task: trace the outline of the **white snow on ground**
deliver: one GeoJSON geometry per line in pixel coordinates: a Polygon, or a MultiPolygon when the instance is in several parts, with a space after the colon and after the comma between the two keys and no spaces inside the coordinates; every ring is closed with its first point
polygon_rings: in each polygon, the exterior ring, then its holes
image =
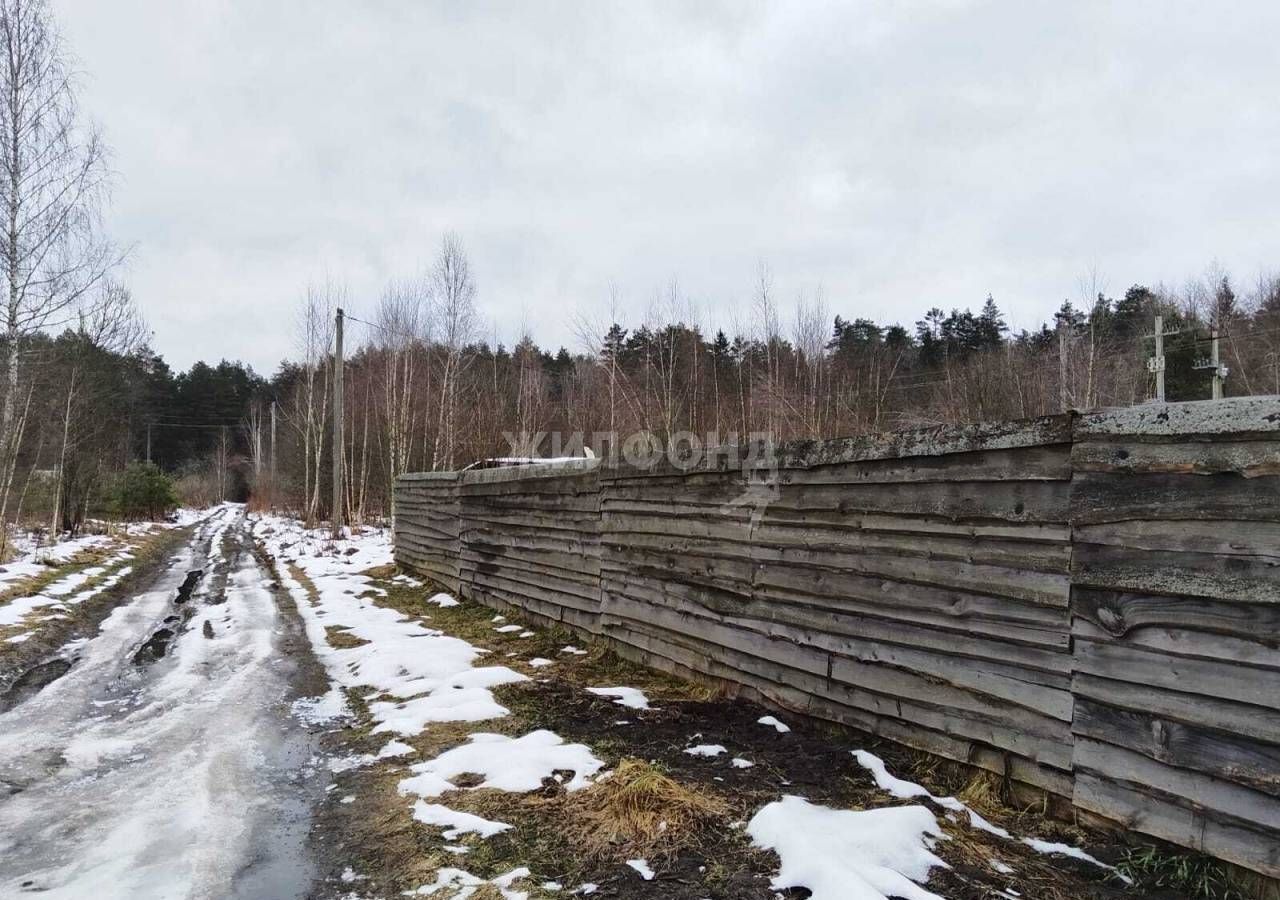
{"type": "Polygon", "coordinates": [[[87,582],[104,574],[132,558],[132,554],[123,551],[114,555],[103,564],[72,573],[48,585],[38,593],[31,596],[16,598],[8,603],[0,606],[0,627],[10,627],[22,624],[28,615],[37,610],[51,607],[55,609],[83,602],[112,587],[132,569],[128,566],[124,566],[94,587],[79,591],[87,582]]]}
{"type": "Polygon", "coordinates": [[[810,900],[886,900],[891,897],[907,900],[942,900],[916,883],[927,881],[931,869],[947,865],[931,851],[942,834],[935,817],[927,808],[917,805],[858,811],[838,810],[814,804],[800,797],[787,796],[760,809],[746,827],[756,847],[775,850],[781,859],[780,871],[770,884],[775,890],[803,887],[813,892],[810,900]]]}
{"type": "Polygon", "coordinates": [[[587,655],[587,651],[579,648],[573,645],[567,645],[558,652],[574,655],[587,655]]]}
{"type": "Polygon", "coordinates": [[[255,522],[255,531],[278,560],[282,583],[291,591],[306,623],[308,635],[331,678],[342,687],[365,690],[367,697],[387,696],[393,699],[369,702],[369,712],[376,723],[374,733],[392,733],[404,737],[417,735],[431,722],[479,721],[505,716],[508,711],[494,700],[490,688],[527,679],[507,666],[473,667],[484,652],[464,641],[427,627],[394,610],[382,607],[362,596],[375,587],[360,571],[392,562],[391,548],[386,531],[370,531],[335,544],[315,531],[307,532],[296,521],[264,516],[255,522]],[[336,648],[327,643],[325,627],[338,627],[363,644],[354,647],[336,648]],[[303,585],[289,573],[286,563],[294,563],[315,586],[319,599],[313,605],[303,585]]]}
{"type": "Polygon", "coordinates": [[[106,535],[85,535],[38,548],[24,535],[12,539],[12,545],[17,551],[17,557],[0,566],[0,591],[16,582],[48,573],[50,566],[65,564],[81,553],[111,544],[114,539],[106,535]]]}
{"type": "Polygon", "coordinates": [[[424,602],[443,608],[458,606],[460,602],[450,595],[442,592],[434,594],[424,602]]]}
{"type": "Polygon", "coordinates": [[[451,891],[447,896],[452,900],[465,900],[475,894],[479,887],[490,884],[498,888],[504,900],[527,900],[527,892],[512,890],[511,887],[515,881],[526,878],[531,874],[529,869],[522,867],[488,881],[478,878],[463,870],[454,868],[443,868],[437,871],[435,882],[422,886],[412,893],[425,896],[432,896],[446,890],[451,891]]]}
{"type": "MultiPolygon", "coordinates": [[[[968,816],[971,826],[1006,840],[1018,840],[1005,829],[992,824],[957,798],[935,796],[922,786],[893,776],[879,757],[866,751],[858,750],[853,753],[860,765],[869,771],[879,788],[900,799],[926,798],[948,810],[968,816]]],[[[1107,864],[1102,862],[1084,851],[1066,844],[1048,842],[1032,838],[1021,838],[1021,843],[1042,854],[1057,854],[1069,856],[1087,862],[1114,873],[1128,884],[1129,879],[1107,864]]]]}
{"type": "Polygon", "coordinates": [[[510,633],[522,631],[522,626],[514,624],[510,624],[497,627],[494,630],[499,633],[510,633]]]}
{"type": "Polygon", "coordinates": [[[703,744],[685,749],[683,752],[688,755],[706,757],[715,757],[723,754],[728,751],[723,745],[713,744],[703,744]]]}
{"type": "Polygon", "coordinates": [[[565,744],[562,738],[550,731],[538,730],[517,738],[487,733],[472,734],[467,743],[443,753],[434,759],[412,765],[414,776],[401,781],[398,788],[401,794],[415,793],[424,797],[436,797],[445,792],[457,789],[451,780],[468,773],[485,776],[478,788],[491,788],[511,792],[529,792],[541,787],[543,780],[557,771],[573,771],[573,777],[564,785],[570,792],[590,785],[590,779],[605,765],[583,744],[565,744]]]}
{"type": "Polygon", "coordinates": [[[774,728],[778,733],[787,733],[791,731],[790,727],[785,724],[775,717],[771,715],[767,715],[758,719],[758,724],[769,726],[774,728]]]}
{"type": "Polygon", "coordinates": [[[635,688],[619,686],[617,687],[594,687],[585,689],[590,693],[607,698],[612,698],[615,704],[632,709],[643,710],[650,709],[647,698],[643,692],[635,688]]]}
{"type": "MultiPolygon", "coordinates": [[[[16,552],[16,557],[0,566],[0,591],[19,581],[47,573],[50,567],[67,563],[81,553],[110,546],[118,542],[122,532],[124,537],[139,536],[160,529],[178,528],[194,524],[221,507],[206,510],[183,508],[176,511],[173,522],[149,522],[129,523],[122,528],[118,525],[111,525],[117,534],[90,534],[39,545],[30,533],[19,533],[10,536],[9,544],[16,552]]],[[[107,523],[96,520],[90,523],[95,527],[106,527],[107,523]]]]}
{"type": "Polygon", "coordinates": [[[641,878],[647,881],[653,880],[655,873],[645,859],[635,859],[626,861],[626,865],[633,869],[639,874],[641,878]]]}
{"type": "Polygon", "coordinates": [[[412,810],[414,819],[424,824],[444,828],[442,836],[447,840],[455,840],[466,833],[475,833],[484,839],[510,829],[510,824],[488,820],[476,815],[454,810],[439,804],[431,804],[419,799],[412,810]]]}
{"type": "Polygon", "coordinates": [[[731,761],[731,765],[735,768],[743,769],[752,768],[755,763],[743,758],[733,758],[731,761]]]}
{"type": "Polygon", "coordinates": [[[538,668],[553,665],[554,661],[549,659],[538,657],[536,657],[529,660],[528,663],[531,667],[538,668]]]}
{"type": "Polygon", "coordinates": [[[300,698],[292,703],[292,711],[300,720],[313,725],[326,724],[349,715],[350,710],[346,697],[340,690],[334,688],[319,697],[300,698]]]}
{"type": "Polygon", "coordinates": [[[393,739],[383,746],[377,755],[378,759],[396,758],[416,753],[415,749],[411,746],[401,741],[393,739]]]}

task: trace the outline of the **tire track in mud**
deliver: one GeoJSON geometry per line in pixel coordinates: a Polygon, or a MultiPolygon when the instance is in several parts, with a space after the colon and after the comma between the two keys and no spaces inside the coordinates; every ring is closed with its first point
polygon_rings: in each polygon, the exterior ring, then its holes
{"type": "Polygon", "coordinates": [[[120,601],[95,624],[97,630],[29,666],[13,681],[11,708],[0,716],[0,896],[39,892],[44,897],[304,897],[310,895],[314,867],[307,842],[314,808],[322,801],[327,774],[313,764],[319,740],[292,714],[292,703],[326,686],[295,609],[279,593],[270,564],[252,543],[242,510],[223,507],[195,528],[183,549],[150,567],[148,589],[120,601]]]}

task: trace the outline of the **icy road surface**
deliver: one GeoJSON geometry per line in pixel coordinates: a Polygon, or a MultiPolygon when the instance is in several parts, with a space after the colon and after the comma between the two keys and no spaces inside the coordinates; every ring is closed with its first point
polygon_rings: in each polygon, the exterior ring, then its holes
{"type": "Polygon", "coordinates": [[[116,608],[93,639],[62,649],[71,667],[34,696],[0,716],[0,896],[56,898],[286,898],[307,895],[313,878],[306,850],[310,808],[324,788],[309,762],[316,751],[311,735],[288,711],[299,663],[280,647],[288,640],[303,640],[296,617],[277,608],[269,574],[254,558],[241,506],[217,508],[197,529],[191,542],[162,568],[149,589],[116,608]]]}

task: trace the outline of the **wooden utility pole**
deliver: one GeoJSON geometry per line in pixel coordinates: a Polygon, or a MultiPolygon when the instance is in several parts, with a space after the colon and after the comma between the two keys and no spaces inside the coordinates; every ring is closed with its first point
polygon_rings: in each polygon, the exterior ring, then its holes
{"type": "Polygon", "coordinates": [[[1155,326],[1154,330],[1155,350],[1153,358],[1148,360],[1148,370],[1156,374],[1156,401],[1161,403],[1165,402],[1165,363],[1163,339],[1165,335],[1163,328],[1163,319],[1162,315],[1156,315],[1154,320],[1155,326]]]}
{"type": "Polygon", "coordinates": [[[219,483],[220,501],[225,503],[226,499],[227,448],[226,435],[226,425],[221,425],[221,453],[219,473],[219,483]]]}
{"type": "Polygon", "coordinates": [[[1212,400],[1219,400],[1223,399],[1223,369],[1220,362],[1219,343],[1219,330],[1215,327],[1211,333],[1212,392],[1212,400]]]}
{"type": "Polygon", "coordinates": [[[1201,358],[1194,363],[1193,368],[1197,370],[1209,369],[1211,373],[1211,400],[1223,400],[1223,383],[1228,373],[1227,367],[1222,364],[1220,358],[1220,338],[1219,331],[1216,327],[1211,329],[1211,355],[1208,359],[1201,358]]]}
{"type": "Polygon", "coordinates": [[[276,474],[277,409],[277,402],[273,398],[270,408],[270,450],[269,473],[273,505],[276,474]]]}
{"type": "Polygon", "coordinates": [[[343,334],[344,314],[342,309],[338,308],[336,313],[334,385],[333,402],[334,431],[333,436],[333,488],[331,518],[332,526],[332,535],[335,539],[341,536],[343,527],[343,459],[344,455],[343,386],[343,334]]]}
{"type": "Polygon", "coordinates": [[[1060,408],[1062,412],[1069,412],[1069,397],[1067,381],[1067,345],[1066,341],[1067,325],[1065,321],[1060,321],[1058,327],[1059,375],[1060,408]]]}

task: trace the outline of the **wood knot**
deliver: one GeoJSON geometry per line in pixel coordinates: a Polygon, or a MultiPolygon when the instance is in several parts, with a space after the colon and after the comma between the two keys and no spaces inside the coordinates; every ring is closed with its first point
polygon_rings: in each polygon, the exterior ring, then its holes
{"type": "Polygon", "coordinates": [[[1152,739],[1155,746],[1160,749],[1167,749],[1170,739],[1168,726],[1162,720],[1156,719],[1151,722],[1152,739]]]}
{"type": "Polygon", "coordinates": [[[1099,622],[1104,629],[1113,634],[1118,635],[1122,635],[1126,629],[1126,624],[1123,615],[1118,611],[1105,607],[1099,609],[1098,614],[1099,622]]]}

